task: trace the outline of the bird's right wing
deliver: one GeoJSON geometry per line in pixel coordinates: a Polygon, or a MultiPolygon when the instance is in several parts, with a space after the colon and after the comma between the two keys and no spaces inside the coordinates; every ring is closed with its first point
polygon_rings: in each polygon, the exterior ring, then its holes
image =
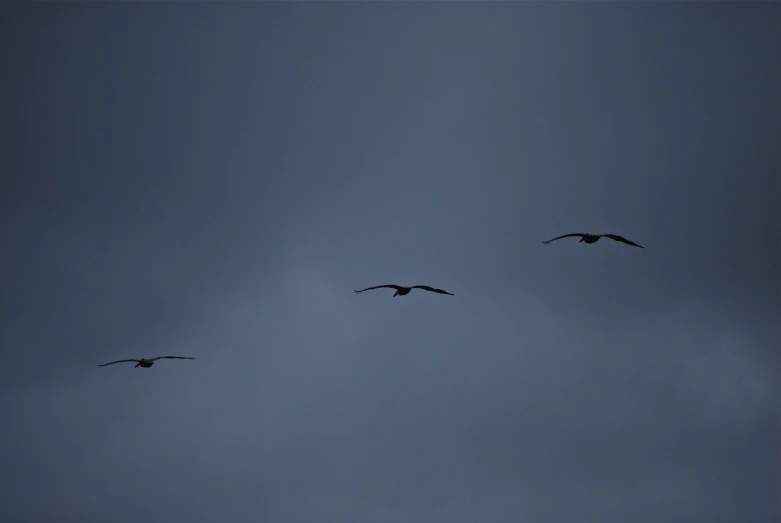
{"type": "Polygon", "coordinates": [[[195,360],[195,358],[194,357],[190,357],[170,356],[160,356],[158,357],[152,358],[152,362],[153,361],[161,359],[186,359],[195,360]]]}
{"type": "Polygon", "coordinates": [[[622,242],[629,245],[634,246],[641,248],[645,248],[644,247],[618,235],[612,234],[604,234],[601,236],[607,237],[616,241],[621,242],[622,242]]]}
{"type": "Polygon", "coordinates": [[[392,288],[396,290],[401,290],[401,287],[397,285],[379,285],[377,286],[369,287],[362,290],[354,290],[355,293],[360,293],[369,290],[381,288],[392,288]]]}
{"type": "Polygon", "coordinates": [[[553,241],[564,238],[568,237],[577,236],[583,237],[586,235],[582,233],[570,233],[572,234],[568,234],[557,237],[547,241],[543,241],[542,243],[544,244],[548,244],[553,241]]]}
{"type": "Polygon", "coordinates": [[[140,361],[136,359],[122,359],[124,360],[119,360],[100,365],[98,366],[105,366],[117,363],[126,362],[134,362],[138,363],[140,361]]]}
{"type": "Polygon", "coordinates": [[[436,293],[449,295],[453,296],[455,295],[444,290],[430,287],[431,286],[421,285],[416,285],[411,288],[417,288],[436,293]]]}

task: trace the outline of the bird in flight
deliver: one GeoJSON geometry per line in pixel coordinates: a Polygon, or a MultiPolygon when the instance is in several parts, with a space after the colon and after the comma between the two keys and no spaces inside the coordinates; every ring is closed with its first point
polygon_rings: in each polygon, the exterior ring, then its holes
{"type": "Polygon", "coordinates": [[[186,359],[195,360],[194,357],[167,356],[160,356],[158,357],[148,359],[144,358],[138,359],[127,359],[119,360],[100,365],[98,366],[105,366],[117,363],[126,362],[136,362],[135,368],[139,367],[145,368],[149,368],[153,365],[156,360],[163,359],[186,359]]]}
{"type": "Polygon", "coordinates": [[[553,241],[563,238],[575,236],[580,236],[581,238],[578,243],[583,242],[589,244],[595,243],[602,237],[606,237],[619,242],[622,242],[635,247],[644,248],[644,247],[618,235],[612,234],[600,234],[578,233],[572,233],[557,237],[547,241],[541,242],[544,244],[548,244],[553,241]]]}
{"type": "Polygon", "coordinates": [[[440,294],[445,294],[453,296],[455,295],[453,294],[441,289],[431,288],[433,287],[422,285],[417,285],[408,287],[396,285],[379,285],[377,286],[369,287],[362,290],[354,290],[355,293],[360,293],[369,290],[381,288],[391,288],[396,290],[393,296],[394,297],[398,295],[403,296],[409,294],[411,290],[416,288],[440,294]]]}

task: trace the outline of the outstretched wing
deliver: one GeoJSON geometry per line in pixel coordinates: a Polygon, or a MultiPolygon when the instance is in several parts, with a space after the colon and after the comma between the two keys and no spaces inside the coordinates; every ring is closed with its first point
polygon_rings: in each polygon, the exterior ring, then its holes
{"type": "Polygon", "coordinates": [[[97,366],[105,366],[117,363],[126,362],[135,362],[137,363],[141,360],[133,359],[122,359],[124,360],[119,360],[103,364],[97,366]]]}
{"type": "Polygon", "coordinates": [[[444,290],[440,289],[433,288],[429,286],[421,285],[417,285],[410,287],[413,289],[417,288],[432,292],[454,296],[455,295],[444,290]]]}
{"type": "Polygon", "coordinates": [[[169,356],[160,356],[150,359],[153,361],[161,359],[186,359],[195,360],[195,358],[193,357],[189,357],[169,356]]]}
{"type": "Polygon", "coordinates": [[[398,291],[402,289],[402,287],[397,285],[379,285],[377,286],[369,287],[362,290],[354,290],[355,293],[360,293],[369,290],[381,288],[392,288],[398,291]]]}
{"type": "Polygon", "coordinates": [[[547,241],[543,241],[542,243],[544,244],[548,244],[553,241],[564,238],[569,237],[576,236],[585,237],[585,234],[581,233],[570,233],[572,234],[568,234],[553,238],[547,241]]]}
{"type": "Polygon", "coordinates": [[[618,235],[610,234],[604,234],[600,236],[607,237],[616,241],[622,242],[632,246],[641,247],[639,248],[644,248],[644,247],[624,238],[618,235]]]}

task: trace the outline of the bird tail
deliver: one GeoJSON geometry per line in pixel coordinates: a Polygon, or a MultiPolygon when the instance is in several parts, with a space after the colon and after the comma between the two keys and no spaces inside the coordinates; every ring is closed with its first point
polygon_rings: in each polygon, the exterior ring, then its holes
{"type": "Polygon", "coordinates": [[[398,295],[398,291],[396,291],[393,296],[394,297],[396,297],[398,295]]]}
{"type": "Polygon", "coordinates": [[[140,362],[136,364],[134,368],[138,368],[136,367],[140,366],[140,362]]]}

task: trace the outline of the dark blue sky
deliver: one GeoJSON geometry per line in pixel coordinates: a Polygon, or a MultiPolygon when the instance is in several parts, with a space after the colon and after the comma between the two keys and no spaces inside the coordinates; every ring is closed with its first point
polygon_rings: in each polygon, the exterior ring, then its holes
{"type": "Polygon", "coordinates": [[[780,264],[781,5],[769,2],[699,2],[113,3],[5,3],[0,9],[2,163],[0,337],[0,521],[27,522],[386,522],[775,523],[779,522],[780,264]],[[455,293],[455,298],[416,291],[399,299],[386,289],[355,295],[352,290],[385,283],[433,285],[455,293]],[[588,246],[570,238],[542,246],[541,241],[570,232],[618,233],[646,247],[641,250],[605,239],[588,246]],[[163,360],[150,369],[96,365],[117,359],[170,354],[195,357],[196,361],[163,360]]]}

